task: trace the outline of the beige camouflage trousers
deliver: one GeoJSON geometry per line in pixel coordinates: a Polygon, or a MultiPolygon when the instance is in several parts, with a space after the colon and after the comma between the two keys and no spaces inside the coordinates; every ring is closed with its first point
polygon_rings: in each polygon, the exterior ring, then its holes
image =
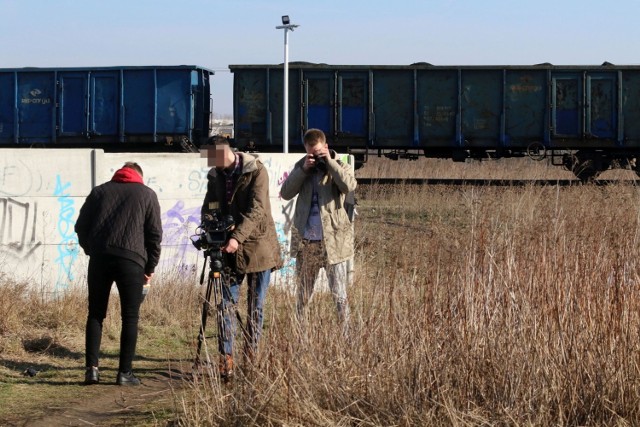
{"type": "Polygon", "coordinates": [[[327,276],[328,285],[334,301],[336,305],[338,317],[344,329],[348,324],[350,313],[346,290],[349,278],[349,262],[347,261],[329,265],[328,263],[324,246],[322,242],[316,242],[304,241],[301,249],[298,253],[296,261],[297,283],[297,314],[300,319],[304,314],[305,308],[313,295],[316,278],[321,267],[324,268],[327,276]]]}

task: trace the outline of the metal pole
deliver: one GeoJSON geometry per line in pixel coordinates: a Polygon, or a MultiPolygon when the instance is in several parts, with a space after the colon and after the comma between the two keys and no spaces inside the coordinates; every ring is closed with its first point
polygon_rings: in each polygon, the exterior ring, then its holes
{"type": "Polygon", "coordinates": [[[288,143],[289,137],[289,129],[288,120],[289,116],[288,112],[289,94],[289,86],[288,79],[289,81],[288,64],[289,61],[288,56],[288,32],[293,30],[300,25],[291,24],[288,15],[282,16],[282,23],[284,24],[275,28],[284,30],[284,53],[283,76],[283,149],[283,153],[288,153],[289,151],[288,143]]]}
{"type": "Polygon", "coordinates": [[[288,80],[289,76],[288,69],[288,28],[284,28],[284,76],[283,101],[284,105],[283,110],[283,153],[288,153],[288,139],[289,135],[288,128],[288,108],[289,100],[288,91],[289,87],[288,80]]]}

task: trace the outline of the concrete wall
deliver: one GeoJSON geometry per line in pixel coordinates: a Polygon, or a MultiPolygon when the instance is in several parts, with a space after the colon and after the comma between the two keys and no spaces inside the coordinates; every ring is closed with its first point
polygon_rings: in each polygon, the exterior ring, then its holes
{"type": "MultiPolygon", "coordinates": [[[[109,180],[117,169],[126,161],[136,161],[143,167],[145,184],[157,192],[161,207],[163,230],[162,256],[157,271],[162,277],[196,281],[202,266],[202,255],[192,245],[190,239],[200,222],[200,208],[206,191],[208,166],[205,159],[196,154],[105,153],[100,150],[83,149],[73,150],[38,149],[1,149],[0,157],[0,278],[27,281],[45,292],[63,292],[73,287],[85,285],[88,259],[79,247],[74,227],[80,208],[93,187],[109,180]]],[[[281,186],[301,154],[260,154],[260,158],[268,169],[270,177],[270,193],[273,215],[285,258],[285,267],[272,277],[275,285],[289,283],[295,269],[295,260],[288,257],[289,234],[295,201],[283,202],[278,195],[281,186]]]]}

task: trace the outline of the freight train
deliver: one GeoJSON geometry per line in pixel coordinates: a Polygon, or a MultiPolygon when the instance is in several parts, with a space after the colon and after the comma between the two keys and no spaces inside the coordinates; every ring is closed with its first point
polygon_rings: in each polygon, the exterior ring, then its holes
{"type": "Polygon", "coordinates": [[[198,66],[146,66],[140,67],[44,68],[0,69],[0,147],[97,147],[112,151],[149,150],[156,151],[171,149],[192,151],[209,138],[211,111],[211,90],[210,81],[213,71],[198,66]]]}
{"type": "MultiPolygon", "coordinates": [[[[406,66],[340,65],[289,63],[289,140],[292,147],[300,149],[302,136],[307,128],[321,128],[335,147],[359,153],[375,150],[391,158],[423,156],[455,160],[519,157],[528,156],[538,160],[547,159],[574,172],[582,180],[590,180],[606,169],[619,167],[633,169],[640,175],[640,136],[640,66],[618,66],[606,62],[599,66],[555,66],[547,63],[529,66],[434,66],[425,62],[406,66]]],[[[241,147],[256,147],[262,150],[281,150],[283,137],[283,65],[229,65],[234,77],[234,119],[236,144],[241,147]]]]}
{"type": "MultiPolygon", "coordinates": [[[[303,151],[302,136],[308,128],[322,128],[334,148],[354,153],[357,159],[366,160],[367,153],[377,152],[393,159],[422,156],[455,160],[524,157],[548,161],[573,171],[578,178],[589,181],[608,168],[628,168],[640,173],[640,66],[604,64],[597,66],[556,66],[547,63],[529,66],[436,66],[426,63],[392,66],[289,63],[289,138],[291,151],[303,151]]],[[[213,71],[197,66],[147,66],[139,67],[47,68],[0,69],[0,147],[94,147],[112,151],[197,150],[211,135],[212,94],[211,85],[213,71]]],[[[239,149],[276,152],[283,152],[283,64],[273,65],[229,65],[234,77],[234,138],[239,149]]]]}

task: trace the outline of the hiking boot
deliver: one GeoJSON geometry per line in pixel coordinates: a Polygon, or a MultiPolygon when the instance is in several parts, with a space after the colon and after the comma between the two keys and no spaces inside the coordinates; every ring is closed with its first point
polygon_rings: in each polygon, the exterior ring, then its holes
{"type": "Polygon", "coordinates": [[[86,368],[84,384],[87,385],[98,384],[99,382],[99,372],[98,367],[91,366],[86,368]]]}
{"type": "Polygon", "coordinates": [[[118,372],[117,377],[116,384],[122,386],[137,386],[141,384],[140,380],[134,376],[133,371],[128,371],[130,372],[118,372]]]}
{"type": "Polygon", "coordinates": [[[221,378],[225,379],[229,379],[233,374],[233,357],[229,354],[224,354],[220,356],[219,367],[219,371],[221,378]]]}

